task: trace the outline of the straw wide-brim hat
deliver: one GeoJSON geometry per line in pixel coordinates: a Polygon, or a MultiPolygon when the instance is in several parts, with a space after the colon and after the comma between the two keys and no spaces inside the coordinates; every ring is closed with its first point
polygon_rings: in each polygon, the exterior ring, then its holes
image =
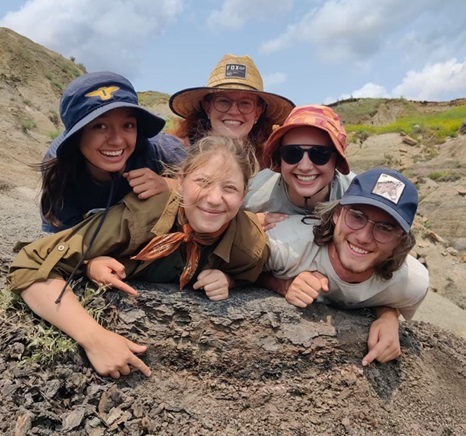
{"type": "Polygon", "coordinates": [[[314,127],[327,132],[339,156],[337,168],[344,176],[350,172],[349,164],[345,154],[347,146],[347,135],[346,130],[339,115],[333,111],[330,107],[322,105],[307,105],[305,106],[298,106],[293,109],[282,125],[274,129],[264,145],[264,160],[267,166],[275,171],[280,172],[280,162],[278,150],[281,145],[281,139],[286,133],[295,128],[302,127],[314,127]]]}
{"type": "Polygon", "coordinates": [[[184,118],[186,118],[197,111],[201,111],[201,102],[206,95],[218,92],[227,91],[245,91],[253,93],[263,99],[266,104],[265,116],[272,120],[273,124],[281,124],[288,115],[295,105],[292,101],[279,95],[263,91],[263,83],[262,78],[257,68],[252,59],[248,56],[237,56],[230,54],[226,54],[215,67],[211,73],[206,87],[187,88],[172,95],[169,101],[170,109],[176,114],[184,118]]]}

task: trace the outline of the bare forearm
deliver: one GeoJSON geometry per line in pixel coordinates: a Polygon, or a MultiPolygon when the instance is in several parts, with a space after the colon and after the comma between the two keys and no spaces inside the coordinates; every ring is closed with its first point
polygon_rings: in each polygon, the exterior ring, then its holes
{"type": "Polygon", "coordinates": [[[290,284],[292,280],[279,279],[268,272],[264,272],[263,271],[256,282],[257,285],[273,291],[283,296],[285,296],[288,290],[290,284]]]}
{"type": "Polygon", "coordinates": [[[22,292],[21,296],[29,307],[40,317],[49,322],[82,345],[86,344],[93,336],[96,332],[102,328],[82,306],[70,288],[66,290],[60,303],[55,305],[56,299],[63,288],[65,281],[56,279],[50,279],[45,282],[37,282],[22,292]]]}

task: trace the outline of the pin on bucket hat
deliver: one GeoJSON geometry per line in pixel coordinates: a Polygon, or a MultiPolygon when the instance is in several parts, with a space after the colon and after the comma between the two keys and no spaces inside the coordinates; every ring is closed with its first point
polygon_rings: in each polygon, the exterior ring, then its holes
{"type": "Polygon", "coordinates": [[[266,165],[275,171],[280,172],[280,161],[279,149],[282,137],[289,131],[298,127],[315,127],[327,132],[339,156],[336,169],[345,175],[350,172],[349,165],[345,155],[345,151],[347,146],[346,131],[339,115],[334,112],[330,107],[321,105],[308,105],[304,106],[298,106],[293,109],[282,125],[274,130],[268,139],[264,147],[264,160],[266,165]]]}
{"type": "Polygon", "coordinates": [[[383,210],[393,217],[405,232],[408,232],[412,225],[414,220],[418,205],[418,193],[414,184],[408,179],[395,170],[386,168],[376,168],[367,171],[356,176],[351,183],[341,200],[341,205],[369,205],[377,207],[383,210]]]}
{"type": "Polygon", "coordinates": [[[138,96],[131,83],[123,76],[110,72],[96,72],[82,75],[71,82],[65,90],[62,96],[60,106],[60,115],[65,129],[54,141],[53,146],[58,156],[73,135],[90,122],[109,111],[118,108],[126,107],[135,109],[139,126],[147,138],[153,137],[162,130],[166,121],[138,105],[138,96]]]}
{"type": "Polygon", "coordinates": [[[281,124],[294,106],[293,102],[281,96],[272,93],[264,92],[262,78],[257,68],[252,59],[248,56],[237,56],[230,54],[226,54],[215,67],[210,74],[206,87],[198,87],[185,89],[173,94],[169,101],[170,109],[176,114],[185,118],[197,111],[201,111],[201,102],[206,95],[218,92],[227,91],[245,91],[253,93],[263,99],[266,104],[265,115],[275,124],[281,124]]]}

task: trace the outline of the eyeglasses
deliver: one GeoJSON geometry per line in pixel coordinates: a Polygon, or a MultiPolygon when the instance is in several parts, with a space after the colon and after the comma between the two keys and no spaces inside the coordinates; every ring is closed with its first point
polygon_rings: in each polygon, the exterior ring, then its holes
{"type": "Polygon", "coordinates": [[[238,110],[242,114],[250,114],[255,110],[257,102],[253,99],[248,98],[244,98],[239,100],[233,100],[226,97],[220,96],[214,96],[212,100],[214,108],[219,112],[224,113],[228,112],[235,102],[238,110]]]}
{"type": "Polygon", "coordinates": [[[332,155],[336,150],[330,146],[326,146],[314,145],[310,148],[304,148],[300,145],[284,145],[279,148],[279,152],[281,157],[285,163],[290,164],[296,164],[301,161],[305,153],[307,152],[310,160],[314,165],[320,166],[324,165],[328,163],[332,155]]]}
{"type": "Polygon", "coordinates": [[[383,222],[370,220],[363,212],[353,209],[345,208],[345,213],[344,220],[346,225],[353,230],[359,230],[364,228],[369,223],[373,224],[372,230],[372,234],[375,240],[380,243],[387,243],[391,242],[396,238],[401,236],[403,232],[398,226],[383,222]]]}

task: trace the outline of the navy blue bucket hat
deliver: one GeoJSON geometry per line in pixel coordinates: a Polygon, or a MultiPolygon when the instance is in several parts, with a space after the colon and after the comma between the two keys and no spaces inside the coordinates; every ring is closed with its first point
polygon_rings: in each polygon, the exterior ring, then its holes
{"type": "Polygon", "coordinates": [[[354,178],[341,200],[341,205],[371,205],[380,208],[394,218],[405,232],[409,232],[414,220],[418,205],[418,193],[414,184],[408,179],[395,170],[386,168],[377,168],[369,170],[358,175],[354,178]]]}
{"type": "Polygon", "coordinates": [[[109,111],[118,108],[127,107],[135,109],[139,127],[147,138],[153,137],[161,131],[165,124],[165,120],[138,105],[138,96],[131,83],[123,76],[110,72],[96,72],[85,74],[72,81],[65,90],[61,99],[60,108],[60,116],[66,129],[53,141],[51,146],[56,152],[57,157],[73,134],[74,134],[90,122],[109,111]]]}

